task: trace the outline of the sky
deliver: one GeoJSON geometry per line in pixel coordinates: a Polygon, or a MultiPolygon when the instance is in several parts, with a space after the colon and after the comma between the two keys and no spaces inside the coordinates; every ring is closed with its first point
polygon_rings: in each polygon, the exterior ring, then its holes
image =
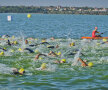
{"type": "Polygon", "coordinates": [[[0,6],[22,6],[20,5],[29,6],[59,6],[57,5],[63,6],[78,7],[88,6],[89,7],[99,7],[108,8],[108,0],[0,0],[0,6]]]}

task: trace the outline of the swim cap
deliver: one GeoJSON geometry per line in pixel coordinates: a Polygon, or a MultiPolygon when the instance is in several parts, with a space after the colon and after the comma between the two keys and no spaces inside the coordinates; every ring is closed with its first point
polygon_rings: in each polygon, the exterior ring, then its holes
{"type": "Polygon", "coordinates": [[[50,45],[47,46],[48,48],[52,46],[50,45]]]}
{"type": "Polygon", "coordinates": [[[46,40],[42,40],[41,42],[46,42],[46,40]]]}
{"type": "Polygon", "coordinates": [[[38,53],[40,51],[36,50],[35,49],[35,53],[38,53]]]}
{"type": "Polygon", "coordinates": [[[44,58],[40,57],[39,56],[39,60],[42,60],[44,58]]]}
{"type": "Polygon", "coordinates": [[[6,50],[6,48],[2,48],[5,50],[6,50]]]}
{"type": "Polygon", "coordinates": [[[58,56],[61,55],[61,52],[58,52],[57,54],[58,56]]]}
{"type": "Polygon", "coordinates": [[[21,47],[20,49],[19,47],[18,51],[22,51],[21,47]]]}
{"type": "Polygon", "coordinates": [[[96,26],[95,29],[98,29],[96,26]]]}
{"type": "Polygon", "coordinates": [[[13,39],[16,37],[13,35],[12,38],[13,39]]]}
{"type": "Polygon", "coordinates": [[[13,48],[12,50],[11,48],[10,52],[14,52],[13,48]]]}
{"type": "Polygon", "coordinates": [[[92,67],[93,65],[92,61],[91,63],[90,61],[88,64],[89,67],[92,67]]]}
{"type": "Polygon", "coordinates": [[[65,64],[66,60],[67,59],[61,59],[61,62],[62,60],[65,64]]]}
{"type": "Polygon", "coordinates": [[[46,68],[46,63],[42,63],[41,68],[44,69],[46,68]]]}
{"type": "Polygon", "coordinates": [[[1,52],[0,55],[4,55],[4,52],[1,52]]]}
{"type": "Polygon", "coordinates": [[[16,41],[12,42],[15,44],[18,44],[18,42],[16,41]]]}
{"type": "Polygon", "coordinates": [[[107,40],[108,39],[103,39],[103,42],[106,42],[107,40]]]}
{"type": "Polygon", "coordinates": [[[22,67],[19,71],[19,73],[23,73],[24,71],[24,69],[22,67]]]}
{"type": "Polygon", "coordinates": [[[75,43],[71,42],[73,43],[70,43],[70,46],[75,46],[75,43]]]}

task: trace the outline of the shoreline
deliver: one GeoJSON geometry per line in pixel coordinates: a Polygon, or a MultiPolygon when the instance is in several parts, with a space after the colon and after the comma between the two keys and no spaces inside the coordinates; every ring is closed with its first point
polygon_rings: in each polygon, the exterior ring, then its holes
{"type": "Polygon", "coordinates": [[[39,14],[50,15],[48,14],[55,15],[94,15],[103,16],[107,16],[107,14],[72,14],[64,13],[66,14],[56,13],[0,13],[1,14],[39,14]]]}

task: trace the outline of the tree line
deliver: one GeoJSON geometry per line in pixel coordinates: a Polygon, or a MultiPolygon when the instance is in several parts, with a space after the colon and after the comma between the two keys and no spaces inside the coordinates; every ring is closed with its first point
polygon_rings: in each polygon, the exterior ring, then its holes
{"type": "Polygon", "coordinates": [[[58,8],[53,6],[48,6],[50,7],[46,6],[47,7],[43,6],[39,7],[33,6],[0,6],[0,13],[36,13],[51,14],[82,14],[97,15],[108,15],[108,11],[91,11],[95,8],[87,7],[75,7],[75,10],[70,9],[69,7],[65,7],[66,10],[63,9],[65,8],[60,7],[62,8],[58,8]],[[83,9],[84,10],[79,10],[79,9],[83,9]],[[49,9],[50,8],[52,9],[49,9]]]}

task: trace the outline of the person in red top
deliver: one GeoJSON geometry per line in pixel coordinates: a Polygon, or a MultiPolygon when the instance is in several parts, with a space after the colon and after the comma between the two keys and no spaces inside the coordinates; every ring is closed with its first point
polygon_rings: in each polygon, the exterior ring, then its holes
{"type": "Polygon", "coordinates": [[[96,26],[94,31],[93,29],[92,36],[93,37],[102,37],[100,35],[96,35],[96,33],[101,33],[97,31],[98,28],[96,26]]]}

